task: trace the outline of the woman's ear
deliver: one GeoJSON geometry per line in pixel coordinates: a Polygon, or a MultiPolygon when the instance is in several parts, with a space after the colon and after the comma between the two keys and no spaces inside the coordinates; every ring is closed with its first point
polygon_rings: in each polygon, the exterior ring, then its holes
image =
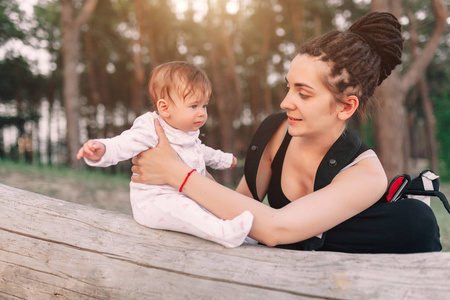
{"type": "Polygon", "coordinates": [[[355,112],[359,105],[359,98],[354,95],[353,95],[345,97],[343,100],[340,106],[340,108],[338,112],[338,118],[345,121],[349,119],[355,112]]]}
{"type": "Polygon", "coordinates": [[[171,117],[170,116],[170,104],[164,99],[159,99],[157,102],[157,110],[160,115],[165,118],[171,117]]]}

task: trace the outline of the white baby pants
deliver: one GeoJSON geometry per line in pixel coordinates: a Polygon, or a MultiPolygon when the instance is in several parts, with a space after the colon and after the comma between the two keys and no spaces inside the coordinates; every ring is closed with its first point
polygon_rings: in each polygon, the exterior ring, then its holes
{"type": "Polygon", "coordinates": [[[173,193],[157,195],[146,195],[146,191],[141,190],[138,197],[132,193],[131,204],[135,220],[142,225],[156,229],[162,229],[182,232],[215,242],[229,248],[240,246],[246,238],[251,228],[253,220],[253,216],[248,210],[231,220],[224,220],[219,218],[206,210],[194,201],[181,193],[177,194],[173,193]]]}

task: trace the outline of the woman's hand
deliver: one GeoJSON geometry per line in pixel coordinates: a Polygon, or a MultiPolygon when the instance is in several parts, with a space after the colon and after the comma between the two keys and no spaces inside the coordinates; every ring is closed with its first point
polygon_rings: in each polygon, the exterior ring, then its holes
{"type": "MultiPolygon", "coordinates": [[[[136,183],[155,184],[157,185],[162,184],[171,184],[171,183],[179,172],[184,170],[183,166],[187,166],[179,160],[178,156],[174,149],[171,146],[158,120],[155,118],[155,128],[159,141],[157,147],[144,151],[132,159],[133,165],[131,169],[133,173],[131,180],[136,183]]],[[[174,185],[178,183],[175,181],[174,185]]]]}

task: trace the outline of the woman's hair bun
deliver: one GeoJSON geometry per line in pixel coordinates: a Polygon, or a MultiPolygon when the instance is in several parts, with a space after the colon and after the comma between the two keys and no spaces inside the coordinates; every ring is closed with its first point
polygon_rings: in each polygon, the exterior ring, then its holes
{"type": "Polygon", "coordinates": [[[358,35],[364,42],[368,44],[373,51],[379,55],[381,59],[380,68],[380,73],[378,81],[378,85],[391,74],[391,72],[397,65],[401,63],[401,58],[403,47],[403,41],[400,24],[395,16],[386,12],[372,12],[357,20],[348,30],[348,31],[358,35]]]}

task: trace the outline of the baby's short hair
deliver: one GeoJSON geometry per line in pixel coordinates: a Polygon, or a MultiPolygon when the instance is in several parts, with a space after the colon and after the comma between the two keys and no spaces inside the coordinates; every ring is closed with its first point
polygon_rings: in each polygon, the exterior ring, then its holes
{"type": "Polygon", "coordinates": [[[157,66],[151,73],[148,86],[150,97],[156,109],[156,104],[159,99],[163,99],[173,102],[172,93],[176,92],[178,96],[184,99],[191,94],[200,93],[206,97],[210,97],[212,90],[211,84],[205,72],[192,64],[184,61],[171,61],[157,66]]]}

